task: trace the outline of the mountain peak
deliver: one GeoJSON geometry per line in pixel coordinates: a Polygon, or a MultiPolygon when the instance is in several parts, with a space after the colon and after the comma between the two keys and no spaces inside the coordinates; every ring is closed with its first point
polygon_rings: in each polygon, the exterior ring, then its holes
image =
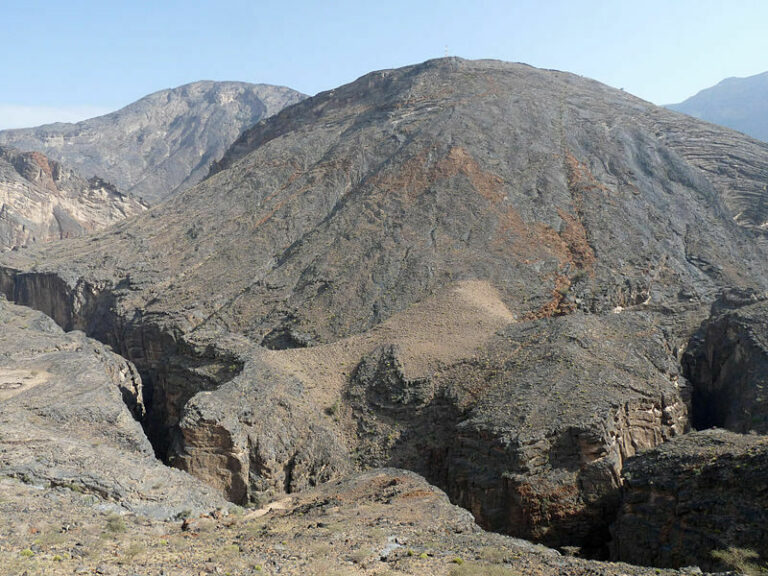
{"type": "Polygon", "coordinates": [[[302,94],[285,87],[239,82],[199,81],[155,92],[115,112],[73,124],[59,123],[32,128],[0,131],[0,142],[24,150],[37,150],[76,169],[86,177],[98,176],[116,184],[119,189],[155,203],[196,183],[206,174],[211,163],[221,156],[242,131],[260,120],[304,98],[302,94]]]}
{"type": "Polygon", "coordinates": [[[668,108],[685,113],[700,119],[737,130],[760,140],[768,142],[768,71],[748,77],[733,77],[724,79],[714,86],[702,90],[695,95],[678,104],[669,105],[668,108]]]}

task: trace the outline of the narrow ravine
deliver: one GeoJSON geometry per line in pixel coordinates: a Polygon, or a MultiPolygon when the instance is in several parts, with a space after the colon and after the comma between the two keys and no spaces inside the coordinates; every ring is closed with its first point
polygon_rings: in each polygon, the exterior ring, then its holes
{"type": "Polygon", "coordinates": [[[242,370],[242,361],[233,355],[211,347],[197,347],[182,339],[180,335],[162,325],[162,318],[144,315],[137,311],[128,320],[116,313],[117,298],[111,287],[94,285],[81,279],[72,287],[58,276],[50,273],[23,273],[7,268],[0,268],[0,290],[9,301],[40,311],[50,317],[65,331],[80,330],[90,337],[111,347],[113,351],[133,363],[141,376],[142,384],[143,410],[137,405],[137,398],[124,394],[124,400],[136,419],[140,421],[159,459],[168,464],[173,460],[172,447],[179,434],[178,424],[185,404],[200,391],[213,390],[234,377],[242,370]]]}

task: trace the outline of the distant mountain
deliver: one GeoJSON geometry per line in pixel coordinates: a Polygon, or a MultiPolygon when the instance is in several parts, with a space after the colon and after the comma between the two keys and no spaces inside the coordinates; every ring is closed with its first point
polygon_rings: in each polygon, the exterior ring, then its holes
{"type": "Polygon", "coordinates": [[[204,177],[213,161],[219,159],[241,132],[259,121],[304,98],[303,94],[284,87],[236,82],[201,81],[151,94],[115,112],[74,124],[58,123],[32,128],[0,131],[0,144],[13,146],[21,150],[36,150],[70,166],[87,177],[98,176],[114,183],[120,190],[154,203],[195,184],[204,177]]]}
{"type": "Polygon", "coordinates": [[[73,171],[37,152],[22,153],[12,148],[0,146],[0,249],[12,248],[40,242],[79,236],[101,229],[113,223],[143,211],[147,207],[133,197],[122,194],[112,185],[96,177],[86,180],[73,171]]]}
{"type": "Polygon", "coordinates": [[[701,91],[697,94],[681,103],[667,106],[669,108],[717,124],[737,130],[763,141],[768,141],[768,72],[744,78],[728,78],[714,86],[701,91]]]}

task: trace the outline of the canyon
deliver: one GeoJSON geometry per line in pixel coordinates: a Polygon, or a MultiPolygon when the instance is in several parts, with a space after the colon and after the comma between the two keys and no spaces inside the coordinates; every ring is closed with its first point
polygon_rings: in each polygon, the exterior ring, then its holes
{"type": "MultiPolygon", "coordinates": [[[[134,384],[118,384],[124,408],[141,426],[153,453],[208,496],[209,507],[257,506],[310,494],[333,500],[333,487],[369,481],[377,469],[436,486],[485,529],[502,533],[505,548],[522,538],[588,558],[679,568],[694,564],[713,570],[728,569],[713,553],[755,543],[729,535],[681,541],[686,554],[670,555],[642,546],[680,518],[645,502],[676,500],[696,478],[685,455],[700,450],[702,460],[719,434],[692,429],[731,428],[725,445],[762,447],[763,427],[764,302],[768,276],[764,227],[768,145],[662,108],[579,76],[516,64],[448,58],[369,74],[350,84],[296,103],[242,133],[203,181],[139,215],[92,235],[0,255],[0,291],[7,300],[42,312],[68,334],[85,334],[123,357],[134,384]]],[[[570,559],[574,572],[643,573],[643,568],[570,559]]],[[[750,448],[736,448],[705,477],[728,476],[750,448]]],[[[16,468],[21,457],[10,452],[0,473],[16,468]]],[[[703,532],[723,526],[696,519],[703,532]]],[[[332,513],[346,514],[343,502],[332,513]]]]}

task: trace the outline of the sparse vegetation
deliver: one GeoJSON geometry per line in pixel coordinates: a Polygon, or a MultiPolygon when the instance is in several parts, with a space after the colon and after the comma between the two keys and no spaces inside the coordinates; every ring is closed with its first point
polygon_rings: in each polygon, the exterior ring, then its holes
{"type": "Polygon", "coordinates": [[[108,532],[116,534],[126,532],[127,528],[125,522],[122,517],[116,514],[113,514],[107,517],[106,524],[106,528],[108,532]]]}
{"type": "Polygon", "coordinates": [[[454,567],[449,571],[449,576],[522,576],[523,572],[513,567],[509,566],[491,565],[476,563],[466,563],[454,567]]]}
{"type": "Polygon", "coordinates": [[[747,576],[758,576],[768,574],[768,566],[761,562],[759,554],[751,549],[732,547],[722,550],[715,550],[711,552],[711,556],[722,563],[728,569],[735,570],[747,576]]]}

